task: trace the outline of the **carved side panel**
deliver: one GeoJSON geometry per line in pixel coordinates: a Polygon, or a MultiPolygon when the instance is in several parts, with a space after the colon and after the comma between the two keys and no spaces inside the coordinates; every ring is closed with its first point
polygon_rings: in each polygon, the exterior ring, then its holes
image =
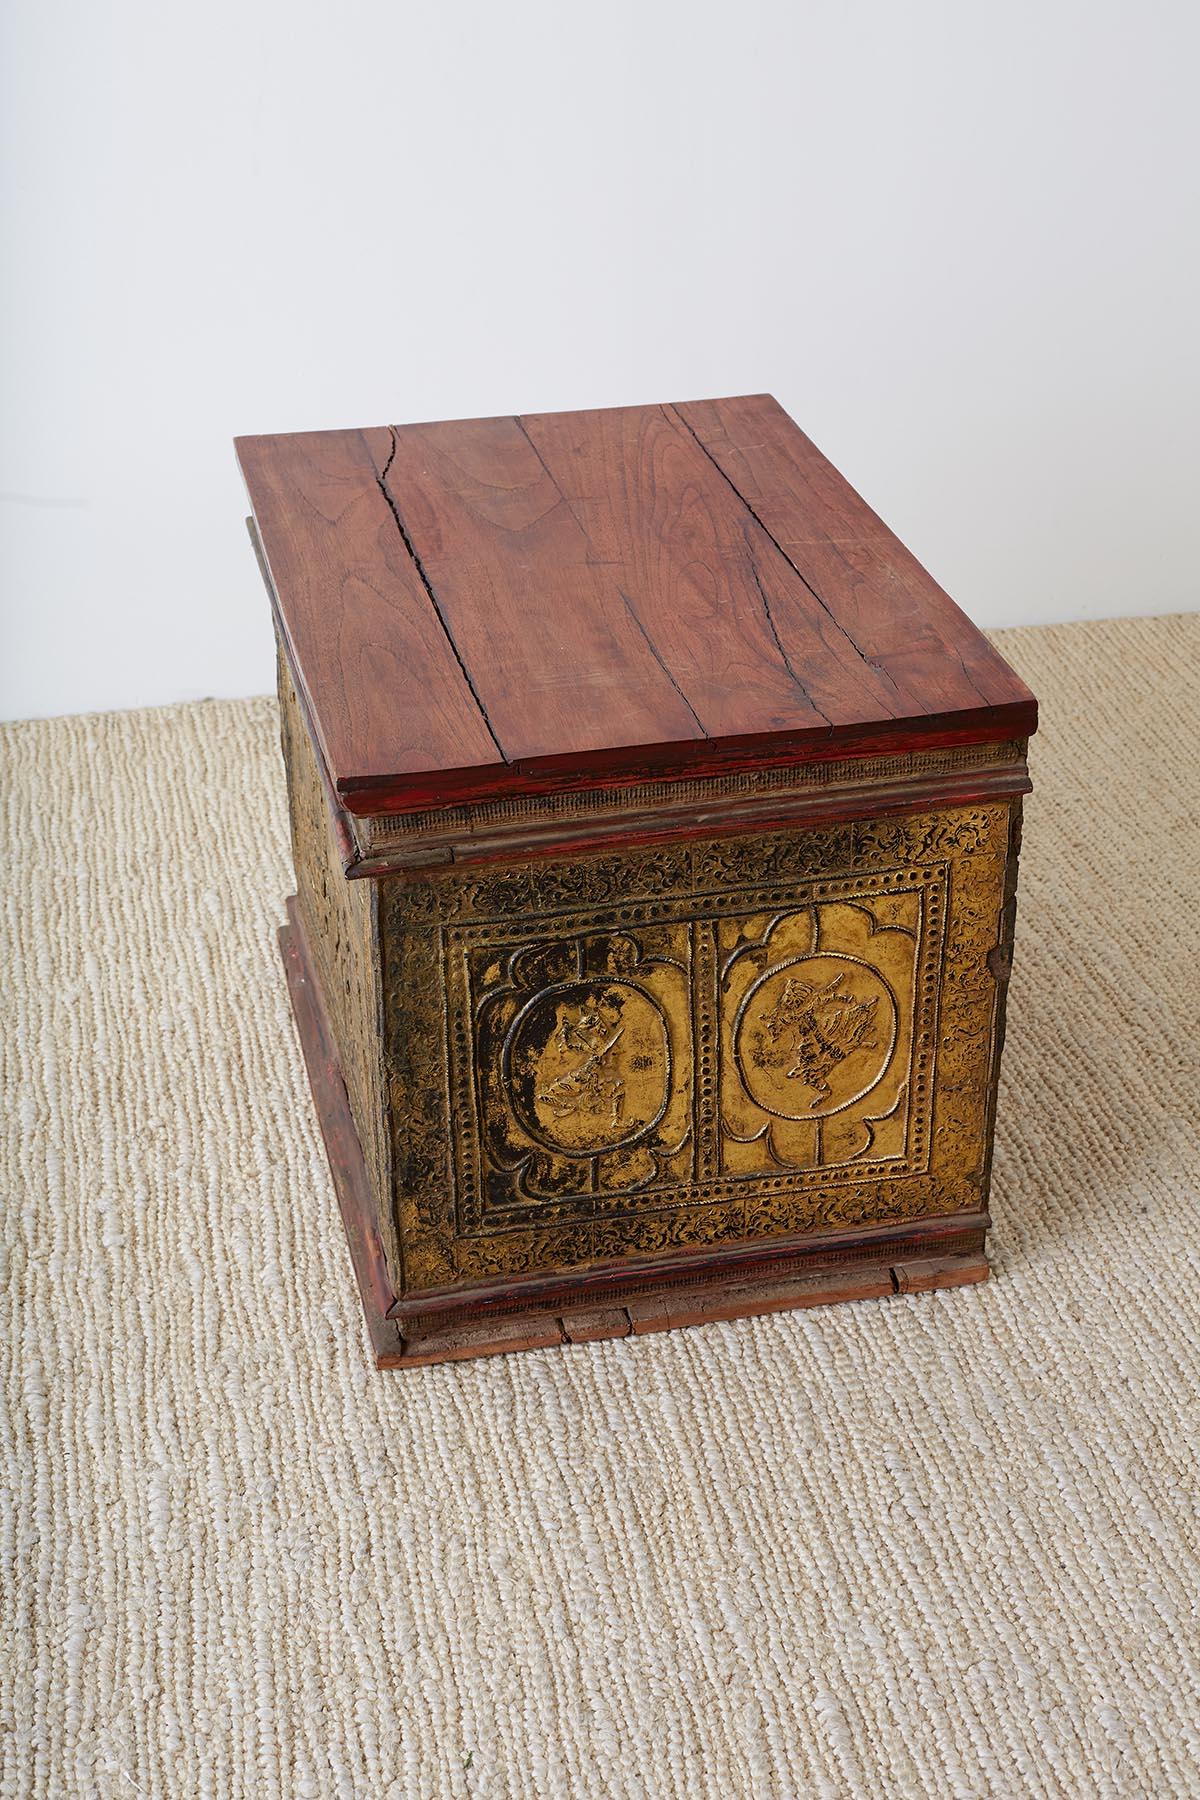
{"type": "Polygon", "coordinates": [[[382,1064],[382,1012],[378,971],[375,883],[348,881],[336,851],[324,789],[285,658],[279,656],[278,669],[282,743],[288,781],[291,835],[299,904],[309,946],[336,1041],[351,1108],[375,1193],[379,1194],[382,1235],[398,1286],[400,1261],[392,1223],[390,1155],[382,1064]]]}
{"type": "Polygon", "coordinates": [[[983,1204],[998,988],[988,957],[1000,939],[1011,806],[1003,803],[895,819],[673,844],[663,848],[390,881],[382,888],[386,1040],[392,1088],[397,1211],[409,1291],[489,1276],[527,1274],[697,1244],[914,1218],[983,1204]]]}

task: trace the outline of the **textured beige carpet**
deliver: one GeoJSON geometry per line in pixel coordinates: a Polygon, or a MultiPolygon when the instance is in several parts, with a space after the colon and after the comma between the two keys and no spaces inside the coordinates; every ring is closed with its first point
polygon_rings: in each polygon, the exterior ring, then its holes
{"type": "Polygon", "coordinates": [[[428,1796],[1175,1796],[1200,1792],[1200,1485],[1197,1021],[1200,1016],[1200,617],[1008,633],[1002,642],[1044,701],[1028,827],[994,1192],[996,1279],[986,1287],[386,1376],[371,1372],[348,1261],[291,1023],[274,937],[289,883],[274,705],[262,699],[24,725],[4,732],[4,1186],[8,1301],[3,1349],[3,1792],[15,1796],[428,1796]]]}

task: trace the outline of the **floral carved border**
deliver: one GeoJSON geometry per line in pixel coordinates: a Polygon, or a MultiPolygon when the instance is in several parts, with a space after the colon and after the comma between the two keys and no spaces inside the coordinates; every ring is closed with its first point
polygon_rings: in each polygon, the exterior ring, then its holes
{"type": "MultiPolygon", "coordinates": [[[[979,1207],[983,1202],[998,981],[988,957],[1000,940],[1012,803],[1004,802],[806,830],[697,840],[644,850],[444,872],[382,883],[380,898],[385,1042],[395,1178],[395,1205],[408,1293],[488,1277],[524,1275],[695,1245],[889,1222],[979,1207]],[[476,1209],[461,1204],[478,1178],[478,1111],[472,1079],[473,1029],[464,948],[473,943],[511,944],[520,932],[616,931],[656,917],[697,919],[854,892],[870,894],[872,881],[923,879],[925,870],[945,897],[945,936],[926,984],[937,1031],[927,1163],[899,1172],[848,1168],[757,1177],[717,1175],[710,1131],[697,1119],[695,1172],[689,1179],[589,1218],[549,1201],[535,1215],[481,1233],[476,1209]]],[[[696,1082],[704,1078],[703,1030],[696,1037],[696,1082]]]]}

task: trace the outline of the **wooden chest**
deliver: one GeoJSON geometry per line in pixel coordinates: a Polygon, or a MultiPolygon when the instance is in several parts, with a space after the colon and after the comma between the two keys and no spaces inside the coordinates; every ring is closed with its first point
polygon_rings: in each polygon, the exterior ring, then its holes
{"type": "Polygon", "coordinates": [[[280,693],[297,887],[282,938],[292,997],[378,1363],[386,1366],[595,1339],[842,1298],[876,1296],[981,1280],[994,1106],[1012,940],[1020,811],[1036,705],[1025,685],[774,401],[758,396],[700,403],[252,438],[237,444],[280,641],[280,693]]]}

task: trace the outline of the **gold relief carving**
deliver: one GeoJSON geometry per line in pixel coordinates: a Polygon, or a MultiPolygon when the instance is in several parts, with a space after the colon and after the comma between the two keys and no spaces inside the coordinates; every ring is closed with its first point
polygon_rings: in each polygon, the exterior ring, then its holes
{"type": "Polygon", "coordinates": [[[890,1173],[910,1172],[925,1165],[938,964],[941,950],[945,882],[935,867],[913,874],[894,873],[857,895],[778,915],[721,921],[718,931],[722,957],[721,1060],[723,1166],[738,1174],[775,1169],[816,1171],[862,1159],[891,1165],[890,1173]]]}
{"type": "Polygon", "coordinates": [[[385,1041],[391,1084],[396,1201],[408,1291],[486,1277],[540,1272],[696,1244],[918,1217],[981,1205],[997,981],[987,957],[1000,938],[1011,802],[806,830],[698,840],[652,849],[439,873],[381,883],[385,1041]]]}
{"type": "MultiPolygon", "coordinates": [[[[477,1193],[459,1195],[463,1212],[477,1228],[485,1215],[534,1205],[538,1219],[547,1216],[538,1203],[564,1201],[590,1214],[599,1202],[688,1171],[692,1104],[689,941],[686,927],[668,922],[633,932],[583,933],[520,944],[496,957],[494,945],[463,942],[460,947],[475,1027],[474,1055],[459,1072],[460,1083],[476,1085],[476,1118],[482,1146],[477,1193]]],[[[474,1156],[460,1160],[460,1176],[477,1167],[474,1156]]]]}
{"type": "Polygon", "coordinates": [[[734,1028],[735,1054],[744,1083],[763,1108],[792,1121],[819,1120],[859,1099],[878,1083],[890,1059],[896,1040],[897,1007],[894,994],[869,965],[841,955],[811,954],[766,972],[747,996],[734,1028]],[[784,1084],[796,1080],[813,1093],[805,1114],[794,1110],[801,1102],[784,1084]],[[833,1092],[831,1077],[841,1090],[846,1086],[847,1065],[856,1072],[849,1076],[850,1096],[833,1092]]]}
{"type": "Polygon", "coordinates": [[[550,1149],[573,1155],[596,1154],[637,1142],[662,1115],[669,1098],[669,1049],[665,1017],[646,991],[624,981],[568,982],[531,999],[514,1025],[504,1072],[505,1088],[526,1130],[550,1149]]]}

